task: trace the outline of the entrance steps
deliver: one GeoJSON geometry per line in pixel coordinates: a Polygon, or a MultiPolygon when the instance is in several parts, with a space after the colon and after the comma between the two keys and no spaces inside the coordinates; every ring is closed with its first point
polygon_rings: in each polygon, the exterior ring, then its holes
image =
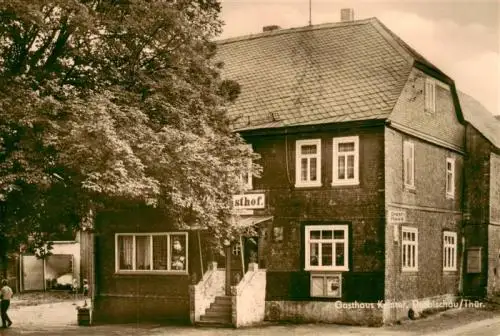
{"type": "Polygon", "coordinates": [[[205,314],[200,316],[200,321],[195,324],[201,326],[208,326],[212,327],[216,326],[221,327],[233,327],[232,322],[232,296],[217,296],[214,302],[206,309],[205,314]]]}

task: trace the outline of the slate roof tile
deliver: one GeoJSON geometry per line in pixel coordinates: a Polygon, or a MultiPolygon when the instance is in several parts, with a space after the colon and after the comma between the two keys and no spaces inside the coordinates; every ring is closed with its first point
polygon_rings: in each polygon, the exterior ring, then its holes
{"type": "Polygon", "coordinates": [[[500,121],[480,103],[472,97],[464,93],[459,91],[458,95],[465,120],[471,124],[489,140],[496,148],[500,149],[500,121]]]}
{"type": "Polygon", "coordinates": [[[388,117],[398,98],[412,68],[414,59],[429,63],[391,32],[376,19],[369,19],[343,23],[329,24],[275,31],[226,40],[218,41],[217,60],[224,62],[223,77],[237,81],[241,86],[241,93],[235,102],[228,107],[229,117],[244,116],[234,123],[233,128],[238,131],[254,129],[339,122],[350,120],[384,119],[388,117]],[[271,115],[279,116],[279,121],[272,120],[271,115]]]}

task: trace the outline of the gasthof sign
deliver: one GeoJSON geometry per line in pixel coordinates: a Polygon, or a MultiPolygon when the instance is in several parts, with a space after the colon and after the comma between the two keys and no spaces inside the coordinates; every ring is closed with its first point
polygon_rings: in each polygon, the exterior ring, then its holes
{"type": "Polygon", "coordinates": [[[233,195],[233,207],[235,210],[252,209],[265,209],[265,194],[260,193],[259,194],[255,194],[233,195]]]}

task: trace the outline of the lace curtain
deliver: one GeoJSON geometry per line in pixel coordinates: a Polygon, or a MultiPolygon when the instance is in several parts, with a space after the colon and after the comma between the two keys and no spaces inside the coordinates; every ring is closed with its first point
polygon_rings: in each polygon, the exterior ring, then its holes
{"type": "Polygon", "coordinates": [[[136,236],[136,270],[150,270],[151,252],[151,247],[150,236],[136,236]]]}
{"type": "Polygon", "coordinates": [[[131,270],[133,265],[133,260],[132,262],[133,254],[133,236],[119,236],[118,238],[119,244],[120,258],[119,269],[126,270],[131,270]]]}

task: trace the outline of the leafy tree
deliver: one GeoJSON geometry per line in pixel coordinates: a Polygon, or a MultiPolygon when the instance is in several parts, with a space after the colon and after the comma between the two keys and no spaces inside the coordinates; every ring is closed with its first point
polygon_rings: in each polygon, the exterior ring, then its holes
{"type": "Polygon", "coordinates": [[[51,237],[44,233],[79,227],[82,218],[90,211],[126,202],[146,204],[164,210],[179,228],[202,225],[208,225],[216,240],[230,233],[232,229],[227,219],[230,212],[230,195],[239,191],[238,178],[253,154],[243,146],[243,140],[232,132],[224,106],[240,92],[235,82],[222,81],[219,75],[220,65],[213,61],[216,48],[212,40],[221,30],[219,1],[212,0],[0,0],[0,193],[1,207],[0,230],[1,255],[22,245],[39,246],[51,237]]]}

